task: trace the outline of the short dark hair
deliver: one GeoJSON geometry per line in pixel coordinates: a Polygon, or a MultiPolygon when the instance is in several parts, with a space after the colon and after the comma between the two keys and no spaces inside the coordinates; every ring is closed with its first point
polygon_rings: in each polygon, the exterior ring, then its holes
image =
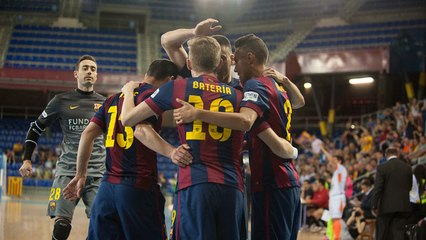
{"type": "Polygon", "coordinates": [[[368,178],[366,178],[361,181],[361,185],[368,186],[366,187],[371,187],[372,185],[372,183],[370,179],[368,178]]]}
{"type": "Polygon", "coordinates": [[[326,180],[322,178],[318,178],[320,179],[317,179],[320,184],[324,186],[325,186],[326,180]]]}
{"type": "Polygon", "coordinates": [[[398,149],[394,147],[388,147],[385,152],[385,155],[386,157],[391,156],[398,156],[398,149]]]}
{"type": "Polygon", "coordinates": [[[226,36],[222,35],[213,35],[210,37],[212,37],[217,40],[217,41],[221,47],[229,47],[232,51],[232,47],[230,41],[226,36]]]}
{"type": "Polygon", "coordinates": [[[89,55],[84,55],[80,57],[75,66],[75,70],[78,71],[79,67],[79,65],[82,61],[86,60],[90,60],[96,63],[96,59],[93,56],[89,55]]]}
{"type": "Polygon", "coordinates": [[[154,60],[150,65],[147,71],[147,76],[151,76],[155,78],[157,80],[161,80],[169,76],[177,77],[178,73],[178,68],[174,63],[169,60],[165,59],[160,59],[158,60],[154,60]]]}
{"type": "Polygon", "coordinates": [[[238,38],[235,42],[235,48],[238,49],[244,53],[251,52],[254,54],[256,58],[261,64],[265,64],[267,61],[269,53],[269,51],[265,43],[262,39],[257,36],[253,34],[249,34],[238,38]]]}
{"type": "Polygon", "coordinates": [[[341,162],[342,165],[344,162],[344,158],[342,156],[338,155],[334,156],[338,159],[337,160],[341,162]]]}

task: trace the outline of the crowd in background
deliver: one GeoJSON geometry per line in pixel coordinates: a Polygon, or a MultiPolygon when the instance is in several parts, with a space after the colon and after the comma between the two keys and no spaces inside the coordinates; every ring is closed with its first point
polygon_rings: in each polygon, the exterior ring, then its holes
{"type": "MultiPolygon", "coordinates": [[[[299,137],[295,138],[295,142],[300,145],[299,149],[304,149],[297,159],[297,167],[302,185],[302,196],[308,205],[307,216],[307,225],[311,225],[311,230],[321,229],[315,226],[323,226],[320,221],[322,210],[327,208],[328,196],[320,193],[325,189],[329,188],[333,171],[325,159],[321,150],[321,145],[334,155],[339,155],[343,157],[348,174],[346,181],[346,197],[350,200],[344,218],[349,227],[355,233],[351,236],[356,238],[356,226],[363,226],[361,230],[365,227],[365,219],[374,219],[375,215],[371,212],[370,193],[374,186],[374,174],[378,165],[386,161],[383,153],[390,145],[398,148],[402,158],[406,160],[408,164],[412,165],[420,199],[412,200],[413,205],[420,204],[426,200],[424,193],[425,186],[426,140],[425,136],[426,108],[425,100],[419,101],[413,99],[407,104],[402,104],[398,102],[393,106],[377,113],[376,117],[371,116],[365,124],[361,125],[355,122],[347,123],[346,127],[342,134],[332,140],[325,138],[321,139],[314,135],[304,131],[299,137]]],[[[424,212],[418,211],[418,217],[410,222],[414,223],[423,217],[424,212]]]]}
{"type": "MultiPolygon", "coordinates": [[[[54,179],[56,164],[61,151],[58,145],[54,150],[46,146],[41,145],[35,150],[32,158],[34,165],[33,174],[33,178],[38,179],[54,179]]],[[[22,165],[24,149],[22,142],[17,142],[13,144],[13,149],[11,149],[4,151],[7,159],[7,164],[15,164],[22,165]]]]}

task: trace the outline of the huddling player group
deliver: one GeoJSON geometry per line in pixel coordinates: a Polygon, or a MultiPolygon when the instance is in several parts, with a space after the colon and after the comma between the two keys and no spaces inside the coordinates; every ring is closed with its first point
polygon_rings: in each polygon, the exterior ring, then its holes
{"type": "Polygon", "coordinates": [[[234,55],[230,42],[224,35],[212,35],[221,29],[216,20],[208,19],[198,23],[194,29],[179,29],[162,34],[161,43],[171,60],[157,60],[152,62],[142,82],[128,82],[120,92],[106,99],[92,90],[97,78],[97,67],[95,59],[88,55],[82,56],[77,63],[74,73],[78,86],[76,90],[56,95],[49,103],[37,120],[31,124],[25,144],[24,161],[20,171],[23,176],[30,176],[32,169],[31,158],[39,137],[52,122],[59,119],[64,137],[55,177],[49,200],[48,215],[55,220],[52,239],[67,239],[71,230],[72,215],[80,198],[86,204],[86,213],[90,220],[88,239],[167,239],[168,235],[165,230],[164,205],[165,201],[157,183],[157,153],[169,157],[173,163],[179,165],[177,184],[173,205],[171,239],[247,239],[247,214],[244,210],[247,201],[241,152],[245,135],[248,141],[252,188],[251,239],[297,239],[301,211],[299,178],[292,160],[297,157],[297,150],[291,144],[291,125],[292,109],[303,107],[304,99],[297,87],[286,76],[267,66],[268,50],[263,40],[252,34],[243,36],[236,40],[234,55]],[[159,135],[162,112],[173,109],[181,146],[173,147],[159,135]],[[240,80],[232,78],[231,69],[233,64],[240,80]],[[188,43],[189,53],[183,47],[184,42],[188,43]],[[87,126],[73,126],[88,121],[87,126]]]}

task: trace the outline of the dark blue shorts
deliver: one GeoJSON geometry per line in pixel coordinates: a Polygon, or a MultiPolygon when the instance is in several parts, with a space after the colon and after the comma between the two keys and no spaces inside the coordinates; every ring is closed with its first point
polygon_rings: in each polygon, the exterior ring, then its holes
{"type": "Polygon", "coordinates": [[[144,190],[125,185],[113,184],[106,182],[102,182],[99,189],[93,204],[90,221],[88,239],[117,239],[160,240],[166,239],[164,213],[164,208],[165,200],[158,186],[154,186],[152,191],[144,190]]]}
{"type": "Polygon", "coordinates": [[[172,215],[172,228],[171,239],[180,240],[185,240],[189,239],[194,240],[214,240],[218,239],[225,240],[237,240],[241,239],[243,216],[243,193],[236,188],[220,184],[212,183],[203,183],[188,187],[177,192],[174,199],[174,209],[172,215]]]}
{"type": "Polygon", "coordinates": [[[290,240],[296,240],[300,224],[301,211],[300,194],[300,188],[296,187],[291,188],[279,189],[271,189],[267,191],[253,193],[252,212],[252,224],[251,222],[252,229],[251,240],[267,240],[271,239],[290,240]]]}

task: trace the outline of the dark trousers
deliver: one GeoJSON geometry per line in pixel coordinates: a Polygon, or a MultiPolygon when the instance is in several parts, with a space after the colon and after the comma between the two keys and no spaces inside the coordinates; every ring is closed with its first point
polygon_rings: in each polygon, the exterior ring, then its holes
{"type": "Polygon", "coordinates": [[[423,217],[424,219],[424,213],[422,208],[423,206],[422,204],[418,204],[410,203],[411,207],[412,210],[410,215],[407,220],[407,224],[417,224],[423,217]]]}
{"type": "Polygon", "coordinates": [[[388,213],[386,214],[379,214],[376,221],[376,240],[405,240],[405,227],[409,213],[388,213]]]}

